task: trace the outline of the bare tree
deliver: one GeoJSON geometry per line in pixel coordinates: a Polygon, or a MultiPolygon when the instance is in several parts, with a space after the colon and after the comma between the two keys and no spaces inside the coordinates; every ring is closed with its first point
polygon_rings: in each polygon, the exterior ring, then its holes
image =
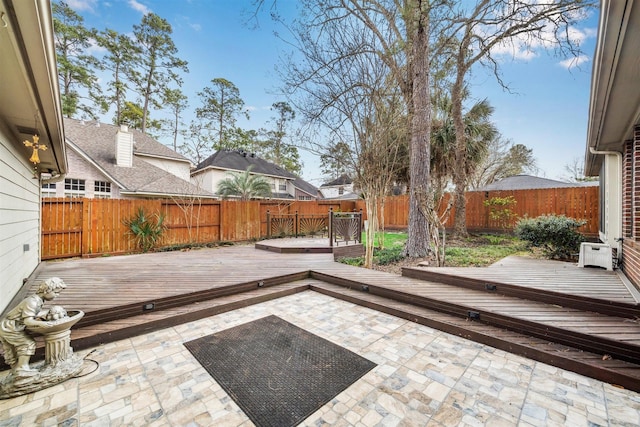
{"type": "Polygon", "coordinates": [[[191,121],[189,128],[183,131],[183,144],[178,147],[179,152],[192,160],[197,165],[208,157],[212,152],[212,142],[209,134],[205,129],[205,124],[203,124],[201,120],[196,119],[191,121]]]}
{"type": "MultiPolygon", "coordinates": [[[[304,4],[303,22],[301,26],[306,33],[297,32],[298,38],[294,43],[305,56],[308,42],[316,43],[309,34],[313,34],[319,41],[318,34],[327,33],[338,25],[345,25],[348,30],[358,24],[357,30],[366,34],[372,40],[365,45],[355,44],[351,41],[339,49],[328,47],[325,51],[324,63],[320,63],[290,87],[299,89],[316,77],[334,75],[336,66],[350,56],[373,56],[386,67],[388,84],[398,88],[409,124],[409,168],[410,182],[409,235],[404,253],[408,257],[425,257],[430,251],[430,238],[427,212],[430,208],[429,197],[429,161],[431,117],[430,84],[431,34],[437,34],[442,29],[431,24],[447,22],[440,18],[446,14],[448,0],[327,0],[314,1],[306,0],[304,4]]],[[[286,68],[290,72],[300,74],[302,70],[294,67],[286,68]]],[[[311,100],[318,95],[313,91],[307,91],[311,100]]],[[[349,93],[353,88],[345,85],[343,93],[349,93]]],[[[334,141],[345,141],[343,137],[334,135],[334,141]]],[[[263,6],[263,1],[256,1],[257,7],[263,6]]]]}
{"type": "Polygon", "coordinates": [[[579,55],[580,47],[572,37],[572,26],[583,17],[585,9],[597,6],[597,2],[586,0],[551,0],[541,1],[519,0],[477,0],[473,6],[467,8],[467,2],[459,3],[456,11],[451,16],[449,26],[442,45],[447,47],[447,55],[451,57],[455,77],[451,89],[452,111],[456,138],[454,179],[456,202],[454,234],[466,236],[466,200],[463,196],[469,180],[466,173],[467,149],[463,116],[463,105],[465,82],[472,67],[476,64],[487,65],[502,86],[508,89],[507,85],[501,78],[500,63],[496,55],[498,49],[520,49],[531,51],[538,47],[555,49],[560,55],[579,55]]]}
{"type": "Polygon", "coordinates": [[[525,173],[530,173],[537,174],[539,170],[536,164],[536,160],[531,149],[522,144],[514,144],[510,141],[499,136],[491,140],[487,148],[487,154],[479,163],[469,178],[469,185],[471,189],[479,188],[504,178],[525,173]]]}
{"type": "MultiPolygon", "coordinates": [[[[401,144],[396,140],[406,134],[397,129],[406,124],[407,111],[402,95],[390,77],[390,71],[376,51],[379,47],[377,39],[361,20],[349,14],[341,3],[334,4],[309,2],[305,4],[313,18],[294,28],[297,46],[304,59],[288,63],[282,76],[286,85],[292,92],[291,98],[307,125],[317,130],[320,126],[331,140],[340,142],[344,156],[342,160],[355,173],[354,180],[365,200],[368,215],[365,266],[370,267],[372,263],[375,234],[378,229],[378,213],[394,176],[393,168],[397,165],[396,157],[401,144]]],[[[332,147],[323,146],[324,141],[315,143],[318,151],[326,150],[332,147]]]]}
{"type": "Polygon", "coordinates": [[[568,182],[573,182],[577,183],[582,182],[587,182],[598,181],[599,177],[586,177],[584,173],[584,157],[574,157],[569,164],[565,164],[564,169],[567,174],[562,178],[568,182]]]}

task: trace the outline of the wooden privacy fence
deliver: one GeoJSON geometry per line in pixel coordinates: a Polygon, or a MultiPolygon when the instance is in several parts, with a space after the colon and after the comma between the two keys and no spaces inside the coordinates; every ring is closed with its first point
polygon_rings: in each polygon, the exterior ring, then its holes
{"type": "MultiPolygon", "coordinates": [[[[509,207],[516,214],[506,225],[506,230],[512,230],[518,219],[527,216],[531,218],[546,214],[563,215],[578,219],[584,219],[588,222],[580,228],[581,232],[590,237],[597,237],[599,228],[599,186],[581,186],[560,188],[477,192],[469,192],[465,194],[467,202],[466,209],[466,223],[469,231],[504,231],[504,227],[496,220],[492,220],[489,214],[490,208],[483,203],[495,197],[504,198],[510,196],[514,198],[515,204],[509,207]]],[[[385,202],[383,216],[385,227],[392,229],[407,229],[408,223],[409,197],[405,195],[386,198],[385,202]]],[[[452,209],[445,227],[453,227],[455,209],[452,209]]],[[[363,200],[357,200],[356,209],[364,209],[365,205],[363,200]]],[[[446,206],[448,198],[442,204],[446,206]]],[[[445,209],[442,205],[441,212],[445,209]]]]}
{"type": "Polygon", "coordinates": [[[352,201],[305,201],[299,202],[255,201],[242,202],[238,201],[192,200],[149,200],[44,198],[42,204],[42,222],[41,255],[42,260],[80,256],[95,256],[139,252],[138,247],[125,222],[135,216],[139,208],[143,208],[147,215],[164,214],[166,229],[158,246],[166,246],[230,241],[234,242],[258,239],[267,235],[266,211],[285,214],[297,211],[307,216],[317,214],[327,215],[331,209],[338,211],[352,211],[356,204],[352,201]]]}
{"type": "MultiPolygon", "coordinates": [[[[209,200],[197,201],[45,198],[42,203],[42,225],[41,256],[43,260],[68,257],[131,253],[139,250],[124,221],[133,217],[141,206],[149,214],[161,213],[165,215],[166,228],[158,245],[165,246],[219,242],[235,242],[259,239],[270,234],[267,225],[267,211],[272,215],[293,215],[297,211],[299,218],[310,218],[327,215],[332,208],[334,212],[349,212],[363,210],[366,220],[365,201],[296,201],[288,202],[266,201],[221,201],[209,200]]],[[[587,220],[587,224],[580,230],[591,238],[598,235],[598,187],[572,187],[566,188],[488,192],[467,192],[467,226],[470,231],[505,231],[500,223],[489,218],[489,207],[484,205],[484,201],[496,197],[512,196],[517,202],[511,208],[517,216],[507,224],[507,229],[511,228],[517,219],[525,216],[534,217],[544,214],[563,214],[570,217],[587,220]]],[[[384,223],[386,228],[407,229],[409,196],[387,197],[384,207],[384,223]]],[[[453,212],[446,226],[453,226],[453,212]]]]}

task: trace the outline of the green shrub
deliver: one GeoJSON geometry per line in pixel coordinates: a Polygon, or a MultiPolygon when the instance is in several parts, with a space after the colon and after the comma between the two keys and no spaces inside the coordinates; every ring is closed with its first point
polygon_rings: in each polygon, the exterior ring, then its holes
{"type": "Polygon", "coordinates": [[[360,267],[364,265],[364,257],[343,257],[338,259],[338,262],[349,265],[354,266],[360,267]]]}
{"type": "Polygon", "coordinates": [[[160,240],[166,228],[164,224],[164,215],[156,213],[152,218],[147,215],[142,207],[140,207],[136,215],[129,219],[124,221],[125,225],[129,228],[129,233],[133,235],[138,246],[143,252],[147,252],[153,248],[160,240]]]}
{"type": "Polygon", "coordinates": [[[571,259],[579,251],[580,243],[585,240],[584,236],[576,230],[587,222],[584,220],[579,220],[561,215],[543,215],[536,218],[523,218],[518,221],[514,230],[515,235],[521,239],[527,241],[530,246],[541,248],[545,256],[554,259],[571,259]]]}
{"type": "Polygon", "coordinates": [[[380,249],[374,249],[374,258],[375,262],[379,265],[386,265],[400,261],[405,258],[402,254],[403,246],[395,246],[390,248],[380,249]]]}
{"type": "Polygon", "coordinates": [[[489,218],[494,221],[496,221],[501,228],[506,230],[506,229],[512,220],[518,216],[512,209],[517,203],[516,199],[512,196],[508,196],[506,197],[493,197],[490,199],[483,202],[484,206],[489,207],[489,218]]]}

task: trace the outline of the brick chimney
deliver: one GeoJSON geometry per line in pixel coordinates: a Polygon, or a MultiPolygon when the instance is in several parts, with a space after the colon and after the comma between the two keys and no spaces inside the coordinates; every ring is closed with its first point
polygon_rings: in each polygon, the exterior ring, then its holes
{"type": "Polygon", "coordinates": [[[133,134],[128,131],[128,125],[121,125],[116,135],[116,165],[124,167],[132,167],[133,151],[133,134]]]}

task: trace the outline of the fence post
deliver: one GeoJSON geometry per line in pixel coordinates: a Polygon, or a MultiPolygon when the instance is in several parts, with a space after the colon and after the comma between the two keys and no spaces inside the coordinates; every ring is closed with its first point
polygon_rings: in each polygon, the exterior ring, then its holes
{"type": "Polygon", "coordinates": [[[270,210],[267,210],[266,215],[267,213],[267,221],[266,219],[267,225],[267,237],[270,238],[271,236],[271,217],[270,210]]]}
{"type": "Polygon", "coordinates": [[[362,243],[362,239],[363,219],[363,210],[364,209],[360,208],[359,213],[360,217],[359,218],[358,224],[359,224],[358,228],[357,241],[358,243],[362,243]]]}
{"type": "Polygon", "coordinates": [[[330,209],[328,217],[329,217],[328,232],[330,243],[330,247],[333,247],[333,209],[331,206],[330,209]]]}
{"type": "Polygon", "coordinates": [[[80,253],[82,258],[87,254],[91,253],[91,237],[93,231],[91,227],[91,216],[92,212],[91,207],[91,199],[85,198],[81,198],[82,214],[82,231],[81,244],[80,253]]]}
{"type": "Polygon", "coordinates": [[[294,230],[295,236],[297,239],[298,235],[298,220],[299,222],[298,214],[298,210],[295,210],[295,219],[294,230]]]}

